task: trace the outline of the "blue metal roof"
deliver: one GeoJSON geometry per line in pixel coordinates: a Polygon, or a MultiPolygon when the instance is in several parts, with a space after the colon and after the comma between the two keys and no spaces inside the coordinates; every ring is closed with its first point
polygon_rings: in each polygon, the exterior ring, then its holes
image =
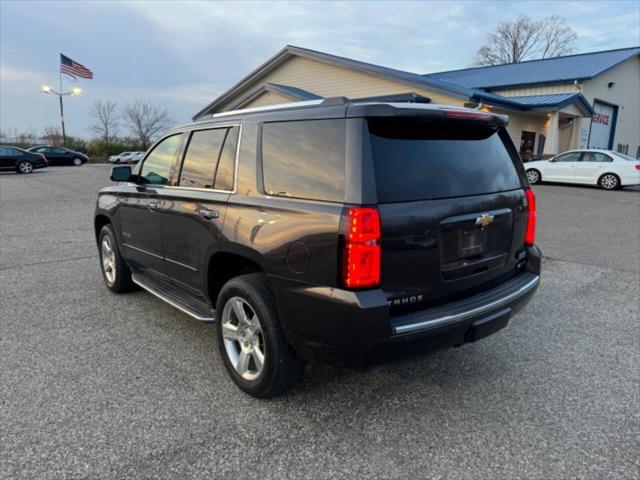
{"type": "Polygon", "coordinates": [[[577,80],[586,80],[594,77],[635,55],[640,55],[640,47],[628,48],[527,61],[516,63],[451,71],[429,74],[424,76],[455,83],[468,88],[493,89],[501,87],[507,87],[525,85],[559,83],[577,80]]]}

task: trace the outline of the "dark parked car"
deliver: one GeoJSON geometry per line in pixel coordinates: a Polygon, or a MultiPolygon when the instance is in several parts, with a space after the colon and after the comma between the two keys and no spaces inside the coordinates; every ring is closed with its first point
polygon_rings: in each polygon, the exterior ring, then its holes
{"type": "Polygon", "coordinates": [[[13,170],[19,173],[31,173],[35,169],[44,168],[48,166],[47,162],[44,155],[30,152],[16,147],[6,146],[0,146],[0,170],[13,170]]]}
{"type": "Polygon", "coordinates": [[[67,149],[62,147],[54,146],[39,146],[30,148],[29,151],[36,153],[44,154],[50,166],[62,166],[69,165],[80,166],[88,161],[89,157],[85,154],[67,149]]]}
{"type": "Polygon", "coordinates": [[[138,285],[201,321],[217,319],[218,347],[229,374],[242,390],[257,397],[268,397],[289,389],[301,375],[304,360],[346,363],[376,362],[392,354],[436,349],[474,342],[505,327],[510,317],[531,298],[539,283],[540,253],[534,242],[536,218],[535,200],[516,151],[505,130],[505,118],[475,110],[424,104],[353,103],[341,98],[301,104],[227,112],[171,131],[158,141],[136,167],[113,167],[111,179],[120,183],[100,191],[94,220],[104,282],[113,292],[124,292],[138,285]]]}

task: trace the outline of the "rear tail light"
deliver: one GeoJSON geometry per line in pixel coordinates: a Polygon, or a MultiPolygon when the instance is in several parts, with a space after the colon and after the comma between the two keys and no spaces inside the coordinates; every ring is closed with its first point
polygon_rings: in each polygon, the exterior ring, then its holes
{"type": "Polygon", "coordinates": [[[358,288],[374,286],[380,284],[381,259],[381,248],[379,243],[381,235],[379,214],[376,208],[349,208],[346,213],[345,226],[345,243],[342,259],[342,277],[344,285],[349,288],[358,288]]]}
{"type": "Polygon", "coordinates": [[[527,203],[527,209],[528,213],[526,230],[524,243],[527,245],[534,245],[535,241],[536,224],[537,216],[536,204],[534,191],[528,187],[525,191],[527,203]]]}
{"type": "Polygon", "coordinates": [[[640,170],[640,163],[638,164],[636,164],[635,167],[636,170],[640,170]]]}

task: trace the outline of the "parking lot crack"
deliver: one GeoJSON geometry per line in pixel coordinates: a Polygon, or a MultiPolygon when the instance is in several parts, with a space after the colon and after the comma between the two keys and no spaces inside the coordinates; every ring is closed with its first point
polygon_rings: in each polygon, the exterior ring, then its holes
{"type": "Polygon", "coordinates": [[[42,265],[47,264],[53,264],[69,262],[74,260],[95,259],[97,255],[89,255],[87,256],[73,257],[64,259],[36,262],[10,266],[0,268],[0,272],[10,270],[22,268],[42,265]]]}

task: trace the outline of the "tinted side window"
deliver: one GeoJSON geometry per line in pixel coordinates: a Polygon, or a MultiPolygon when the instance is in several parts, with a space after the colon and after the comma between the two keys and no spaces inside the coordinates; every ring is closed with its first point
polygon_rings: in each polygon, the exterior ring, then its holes
{"type": "Polygon", "coordinates": [[[345,119],[331,119],[329,120],[316,120],[268,123],[263,126],[262,147],[263,178],[266,193],[270,195],[341,202],[344,198],[345,150],[345,119]]]}
{"type": "Polygon", "coordinates": [[[608,162],[613,161],[606,155],[601,153],[595,152],[585,152],[583,158],[582,162],[608,162]]]}
{"type": "Polygon", "coordinates": [[[554,159],[555,162],[575,162],[580,161],[581,152],[572,152],[559,156],[554,159]]]}
{"type": "Polygon", "coordinates": [[[9,149],[4,147],[0,147],[0,156],[10,156],[11,154],[10,150],[9,149]]]}
{"type": "Polygon", "coordinates": [[[224,128],[207,130],[194,131],[191,137],[184,160],[179,181],[179,185],[183,187],[204,188],[212,188],[217,164],[220,152],[227,130],[224,128]]]}
{"type": "Polygon", "coordinates": [[[229,191],[233,190],[233,185],[235,165],[239,127],[231,127],[228,131],[223,150],[222,150],[218,164],[215,180],[215,184],[214,188],[218,190],[225,190],[229,191]]]}
{"type": "Polygon", "coordinates": [[[166,138],[157,145],[146,158],[141,170],[140,175],[147,183],[164,185],[168,184],[171,175],[171,171],[176,152],[179,145],[182,134],[177,134],[166,138]]]}

